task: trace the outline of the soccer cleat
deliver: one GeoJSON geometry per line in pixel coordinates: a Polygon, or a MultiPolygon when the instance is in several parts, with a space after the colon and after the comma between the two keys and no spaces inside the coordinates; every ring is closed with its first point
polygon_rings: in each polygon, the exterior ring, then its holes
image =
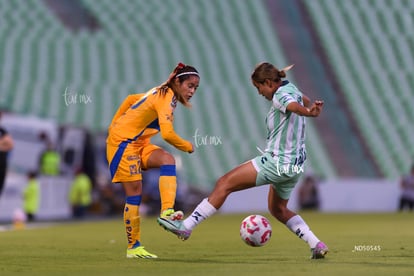
{"type": "Polygon", "coordinates": [[[178,220],[182,220],[184,216],[184,213],[181,211],[174,211],[174,209],[170,208],[165,210],[161,213],[160,218],[166,219],[174,221],[178,220]]]}
{"type": "Polygon", "coordinates": [[[126,257],[129,258],[145,258],[150,259],[159,258],[155,255],[150,253],[144,249],[144,246],[138,246],[138,247],[131,249],[127,249],[127,253],[126,257]]]}
{"type": "Polygon", "coordinates": [[[322,241],[318,242],[314,249],[313,247],[311,250],[312,256],[311,254],[311,259],[320,259],[324,258],[326,254],[327,254],[329,250],[327,246],[322,242],[320,242],[322,241]]]}
{"type": "Polygon", "coordinates": [[[163,218],[158,218],[157,220],[159,225],[163,227],[166,230],[174,234],[180,239],[184,241],[188,239],[190,236],[192,232],[191,230],[187,230],[184,226],[182,221],[175,221],[163,218]]]}

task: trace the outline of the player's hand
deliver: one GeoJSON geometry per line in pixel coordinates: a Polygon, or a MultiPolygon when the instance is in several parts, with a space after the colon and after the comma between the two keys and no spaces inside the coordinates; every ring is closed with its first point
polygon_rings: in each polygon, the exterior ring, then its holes
{"type": "Polygon", "coordinates": [[[315,117],[319,116],[320,112],[321,113],[323,106],[324,102],[322,101],[315,101],[310,108],[309,111],[311,115],[311,116],[315,117]]]}
{"type": "Polygon", "coordinates": [[[322,107],[324,103],[323,101],[318,100],[313,103],[316,105],[322,107]]]}
{"type": "Polygon", "coordinates": [[[191,142],[192,147],[191,151],[187,152],[189,153],[190,153],[190,154],[194,152],[195,148],[194,150],[194,146],[191,142]]]}

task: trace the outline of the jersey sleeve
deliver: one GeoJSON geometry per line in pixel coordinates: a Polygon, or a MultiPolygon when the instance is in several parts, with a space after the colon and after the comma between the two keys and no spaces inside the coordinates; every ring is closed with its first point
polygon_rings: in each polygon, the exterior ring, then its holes
{"type": "Polygon", "coordinates": [[[142,98],[145,94],[146,93],[142,93],[138,94],[132,94],[127,96],[127,98],[126,98],[118,109],[114,116],[112,120],[111,125],[123,114],[137,101],[142,98]]]}
{"type": "Polygon", "coordinates": [[[286,113],[286,109],[289,104],[293,102],[297,102],[297,100],[289,93],[285,92],[282,90],[275,93],[273,98],[272,101],[272,105],[277,109],[284,113],[286,113]]]}
{"type": "Polygon", "coordinates": [[[158,116],[158,120],[160,128],[161,136],[164,140],[178,149],[187,152],[192,152],[192,145],[189,141],[185,140],[178,135],[174,130],[173,125],[173,112],[177,103],[177,102],[172,92],[170,92],[163,95],[158,95],[158,98],[155,104],[155,108],[158,116]]]}

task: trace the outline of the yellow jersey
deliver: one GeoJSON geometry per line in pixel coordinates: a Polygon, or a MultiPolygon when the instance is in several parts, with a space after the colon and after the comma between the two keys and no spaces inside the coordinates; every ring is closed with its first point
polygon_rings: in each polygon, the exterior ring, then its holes
{"type": "Polygon", "coordinates": [[[173,113],[177,104],[177,100],[172,89],[169,88],[165,94],[160,93],[158,86],[143,94],[134,94],[127,97],[121,105],[114,116],[110,126],[109,125],[107,143],[114,145],[119,145],[122,143],[132,143],[143,144],[148,143],[150,138],[160,132],[163,139],[170,144],[179,149],[186,152],[192,152],[192,143],[185,140],[175,133],[173,126],[173,113]]]}

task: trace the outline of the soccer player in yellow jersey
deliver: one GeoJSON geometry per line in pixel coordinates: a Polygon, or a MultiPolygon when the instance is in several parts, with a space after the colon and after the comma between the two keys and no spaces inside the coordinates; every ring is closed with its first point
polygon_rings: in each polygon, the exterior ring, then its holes
{"type": "Polygon", "coordinates": [[[157,256],[145,250],[140,241],[140,224],[139,207],[141,202],[142,186],[142,180],[141,169],[160,168],[159,186],[161,201],[161,212],[160,217],[176,220],[182,219],[183,211],[174,211],[174,206],[176,194],[176,174],[175,159],[170,153],[159,147],[150,143],[150,138],[160,132],[163,139],[180,150],[191,153],[195,150],[193,144],[176,134],[173,127],[173,113],[178,101],[188,108],[190,99],[195,93],[199,85],[200,78],[197,70],[193,67],[179,63],[169,77],[167,81],[143,94],[134,94],[127,97],[121,105],[113,118],[108,130],[107,145],[107,157],[113,183],[121,183],[126,195],[126,201],[124,211],[124,221],[128,241],[127,258],[157,258],[157,256]]]}

